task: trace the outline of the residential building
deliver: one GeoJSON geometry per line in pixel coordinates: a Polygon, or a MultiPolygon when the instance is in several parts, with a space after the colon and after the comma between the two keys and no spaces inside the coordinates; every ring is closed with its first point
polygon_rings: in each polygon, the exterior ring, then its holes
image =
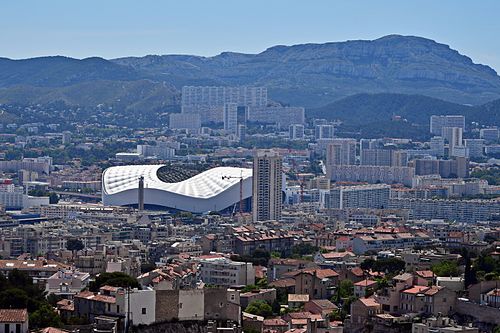
{"type": "Polygon", "coordinates": [[[326,163],[327,169],[329,166],[348,165],[356,165],[356,148],[357,142],[353,139],[334,139],[327,144],[326,151],[326,163]]]}
{"type": "Polygon", "coordinates": [[[497,127],[488,127],[490,128],[486,128],[480,129],[480,138],[485,140],[488,143],[493,143],[498,141],[499,137],[499,128],[497,127]]]}
{"type": "Polygon", "coordinates": [[[331,188],[328,192],[322,192],[322,207],[331,209],[334,208],[340,209],[349,208],[376,208],[380,209],[387,208],[389,202],[390,190],[390,186],[382,184],[372,185],[346,186],[339,186],[331,188]]]}
{"type": "Polygon", "coordinates": [[[465,117],[461,115],[432,115],[430,119],[430,133],[437,135],[442,135],[442,127],[456,127],[460,128],[465,132],[465,117]]]}
{"type": "Polygon", "coordinates": [[[233,261],[228,258],[218,258],[200,259],[198,269],[201,280],[206,284],[220,286],[243,286],[255,284],[255,270],[252,263],[240,262],[233,261]]]}
{"type": "Polygon", "coordinates": [[[302,124],[293,124],[289,126],[289,138],[292,140],[300,140],[304,139],[304,125],[302,124]]]}
{"type": "Polygon", "coordinates": [[[281,220],[282,202],[282,189],[283,185],[282,160],[277,152],[270,150],[262,150],[256,152],[253,164],[253,179],[252,202],[253,221],[281,220]]]}
{"type": "Polygon", "coordinates": [[[169,117],[169,127],[172,129],[180,129],[197,130],[201,128],[201,114],[183,113],[172,113],[169,117]]]}
{"type": "Polygon", "coordinates": [[[29,332],[29,318],[28,314],[27,309],[0,309],[0,333],[25,333],[29,332]]]}
{"type": "Polygon", "coordinates": [[[372,184],[379,183],[384,183],[388,184],[399,183],[407,186],[411,186],[413,177],[415,174],[415,168],[411,167],[398,167],[378,166],[356,165],[327,165],[326,169],[327,171],[327,175],[332,181],[367,182],[372,184]]]}
{"type": "Polygon", "coordinates": [[[224,106],[223,117],[224,129],[225,133],[236,134],[238,127],[237,129],[238,121],[238,107],[237,103],[225,103],[224,106]]]}

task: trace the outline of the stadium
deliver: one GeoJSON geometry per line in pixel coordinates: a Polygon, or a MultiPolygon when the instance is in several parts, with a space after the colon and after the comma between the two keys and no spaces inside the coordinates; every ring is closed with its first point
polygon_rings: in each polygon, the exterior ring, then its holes
{"type": "Polygon", "coordinates": [[[144,207],[152,209],[168,209],[198,213],[204,213],[212,211],[238,210],[240,195],[240,179],[242,179],[242,197],[245,203],[249,201],[252,195],[252,169],[231,167],[217,167],[201,172],[173,167],[166,165],[130,165],[128,166],[115,166],[104,170],[102,180],[102,201],[104,205],[115,206],[130,206],[137,207],[139,203],[139,180],[142,176],[144,180],[144,207]]]}

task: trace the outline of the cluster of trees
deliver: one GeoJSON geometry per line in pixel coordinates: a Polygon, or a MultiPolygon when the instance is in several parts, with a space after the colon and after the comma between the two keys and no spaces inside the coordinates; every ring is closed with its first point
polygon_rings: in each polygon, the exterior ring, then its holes
{"type": "Polygon", "coordinates": [[[97,276],[94,281],[89,284],[89,290],[95,292],[99,291],[99,288],[106,285],[117,287],[128,288],[141,288],[136,278],[134,278],[124,273],[120,272],[114,272],[112,273],[102,273],[97,276]]]}
{"type": "Polygon", "coordinates": [[[6,277],[0,273],[0,308],[28,309],[29,315],[29,323],[31,329],[37,329],[50,326],[55,327],[60,327],[62,323],[60,318],[46,298],[45,292],[37,285],[33,284],[32,278],[23,272],[14,269],[6,277]]]}
{"type": "Polygon", "coordinates": [[[491,185],[500,185],[500,168],[492,168],[488,169],[485,169],[473,171],[471,174],[471,177],[474,177],[486,180],[491,185]]]}
{"type": "Polygon", "coordinates": [[[403,260],[396,258],[386,258],[376,259],[368,258],[363,261],[359,266],[364,270],[370,270],[378,272],[384,272],[390,275],[395,275],[404,270],[405,268],[405,263],[403,260]]]}
{"type": "Polygon", "coordinates": [[[269,259],[271,258],[271,254],[267,251],[263,249],[257,249],[250,255],[232,255],[230,258],[231,260],[241,262],[251,262],[254,266],[256,265],[265,266],[267,267],[269,259]]]}

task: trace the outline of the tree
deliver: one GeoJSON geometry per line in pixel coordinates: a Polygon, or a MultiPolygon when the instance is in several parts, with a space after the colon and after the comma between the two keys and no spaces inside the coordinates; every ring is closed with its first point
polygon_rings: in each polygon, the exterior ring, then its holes
{"type": "Polygon", "coordinates": [[[405,269],[406,264],[403,260],[396,258],[384,258],[376,260],[371,258],[367,258],[361,263],[360,267],[365,270],[371,270],[379,272],[386,272],[390,274],[396,274],[405,269]]]}
{"type": "Polygon", "coordinates": [[[257,301],[253,301],[246,307],[245,312],[260,316],[267,317],[271,316],[273,314],[273,310],[271,306],[266,302],[262,300],[255,300],[257,301]]]}
{"type": "Polygon", "coordinates": [[[434,273],[435,274],[440,277],[455,276],[459,276],[460,272],[459,273],[458,263],[455,261],[442,261],[442,262],[432,265],[431,269],[434,273]]]}
{"type": "Polygon", "coordinates": [[[20,309],[27,308],[29,299],[28,295],[24,290],[16,288],[11,288],[4,291],[0,292],[0,304],[7,306],[10,308],[20,309]]]}
{"type": "Polygon", "coordinates": [[[350,297],[354,295],[354,285],[352,281],[348,279],[345,279],[340,282],[338,289],[338,291],[340,298],[346,298],[350,297]]]}
{"type": "Polygon", "coordinates": [[[57,204],[59,201],[59,197],[55,192],[51,192],[49,195],[49,203],[52,204],[57,204]]]}
{"type": "Polygon", "coordinates": [[[30,324],[31,328],[37,329],[41,328],[50,327],[61,327],[62,325],[61,319],[51,306],[47,304],[44,304],[35,311],[30,314],[29,319],[30,324]]]}
{"type": "Polygon", "coordinates": [[[97,292],[101,286],[107,285],[116,287],[129,288],[127,287],[134,288],[140,288],[138,281],[134,278],[124,273],[120,272],[115,272],[111,273],[102,273],[97,276],[95,280],[89,284],[89,290],[97,292]]]}
{"type": "Polygon", "coordinates": [[[84,245],[82,241],[79,239],[68,239],[66,243],[66,246],[67,250],[74,252],[77,251],[84,249],[84,245]]]}

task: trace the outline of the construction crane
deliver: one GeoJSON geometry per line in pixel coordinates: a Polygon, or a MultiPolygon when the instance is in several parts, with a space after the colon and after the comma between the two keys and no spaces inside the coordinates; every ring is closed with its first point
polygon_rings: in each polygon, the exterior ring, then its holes
{"type": "Polygon", "coordinates": [[[239,211],[240,217],[243,213],[243,172],[242,170],[240,176],[225,176],[227,175],[222,176],[222,178],[223,180],[228,179],[239,179],[239,196],[240,194],[239,201],[239,211]]]}

